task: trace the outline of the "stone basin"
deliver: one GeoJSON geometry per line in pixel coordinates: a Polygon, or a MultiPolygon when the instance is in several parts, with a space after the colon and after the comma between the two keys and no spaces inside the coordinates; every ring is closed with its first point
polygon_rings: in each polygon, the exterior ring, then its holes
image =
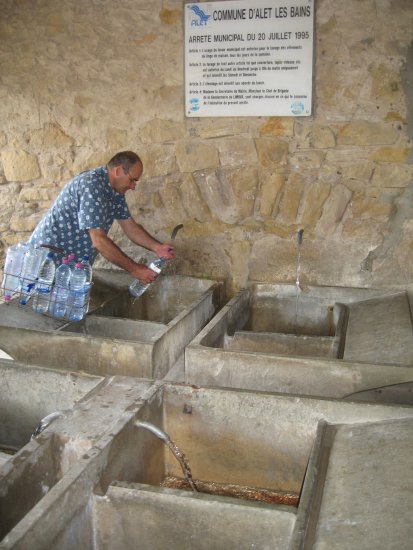
{"type": "MultiPolygon", "coordinates": [[[[41,501],[8,536],[2,548],[23,548],[28,541],[39,541],[32,549],[56,547],[62,550],[104,548],[136,548],[137,540],[141,549],[226,548],[233,550],[252,548],[291,548],[292,541],[301,539],[306,523],[311,520],[312,503],[322,491],[332,439],[325,441],[324,426],[331,427],[335,433],[340,425],[361,426],[369,433],[369,425],[391,421],[411,422],[413,411],[411,407],[351,403],[338,400],[318,399],[242,391],[191,387],[157,381],[146,392],[146,396],[134,411],[129,407],[113,426],[103,434],[41,501]],[[136,425],[140,421],[149,422],[165,431],[186,456],[194,479],[292,493],[299,495],[298,507],[266,503],[163,487],[162,483],[167,475],[182,477],[180,466],[171,452],[153,433],[136,425]],[[42,525],[35,521],[41,512],[42,525]]],[[[382,460],[376,453],[370,460],[382,460]]],[[[336,476],[337,488],[341,478],[336,476]]]]}
{"type": "Polygon", "coordinates": [[[255,284],[235,295],[187,347],[185,357],[185,382],[192,384],[332,397],[349,398],[363,391],[361,398],[377,400],[394,399],[399,403],[413,404],[411,385],[413,378],[413,346],[410,297],[406,292],[382,289],[326,287],[306,287],[300,290],[294,285],[255,284]],[[398,392],[386,389],[398,385],[398,392]]]}
{"type": "Polygon", "coordinates": [[[7,452],[0,453],[3,459],[0,469],[0,541],[65,474],[70,467],[91,444],[79,437],[70,438],[54,434],[40,435],[34,441],[29,438],[42,418],[56,411],[62,411],[66,416],[73,407],[102,382],[101,378],[73,373],[64,373],[43,368],[29,367],[10,361],[1,360],[0,365],[0,448],[7,452]]]}
{"type": "Polygon", "coordinates": [[[14,359],[23,363],[38,365],[70,371],[79,371],[99,375],[111,374],[149,378],[161,378],[167,375],[183,355],[185,346],[213,316],[221,303],[223,285],[214,281],[177,276],[161,276],[156,284],[140,298],[136,300],[128,293],[128,286],[131,280],[124,272],[104,271],[95,271],[90,311],[82,322],[60,322],[50,317],[37,314],[30,310],[25,311],[10,304],[1,304],[0,309],[0,347],[14,359]]]}

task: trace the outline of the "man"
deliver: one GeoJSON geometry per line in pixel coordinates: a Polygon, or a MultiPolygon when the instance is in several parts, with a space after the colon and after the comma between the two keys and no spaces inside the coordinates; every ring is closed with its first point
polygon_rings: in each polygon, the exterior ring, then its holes
{"type": "Polygon", "coordinates": [[[77,259],[87,254],[92,265],[99,252],[109,261],[127,271],[134,277],[146,284],[152,283],[158,275],[146,266],[135,262],[120,249],[107,234],[115,218],[124,232],[132,242],[168,259],[175,256],[175,248],[169,244],[163,244],[156,240],[139,224],[132,219],[124,195],[129,189],[134,191],[143,171],[143,165],[141,159],[134,152],[126,151],[117,154],[104,166],[81,173],[67,183],[46,215],[38,224],[30,239],[31,243],[38,244],[53,245],[64,250],[65,254],[74,253],[77,259]]]}

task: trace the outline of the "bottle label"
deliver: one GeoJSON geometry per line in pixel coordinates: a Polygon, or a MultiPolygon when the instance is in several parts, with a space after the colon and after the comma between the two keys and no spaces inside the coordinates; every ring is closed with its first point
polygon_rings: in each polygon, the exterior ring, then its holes
{"type": "Polygon", "coordinates": [[[153,263],[152,262],[149,266],[150,269],[159,274],[161,271],[162,270],[153,263]]]}

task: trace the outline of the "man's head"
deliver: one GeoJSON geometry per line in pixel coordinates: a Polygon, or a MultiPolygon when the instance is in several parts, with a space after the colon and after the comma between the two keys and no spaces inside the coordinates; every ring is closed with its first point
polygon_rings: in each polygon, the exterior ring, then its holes
{"type": "Polygon", "coordinates": [[[131,151],[125,151],[116,154],[108,163],[108,171],[110,184],[115,191],[123,194],[130,189],[134,190],[138,181],[142,175],[143,169],[143,163],[137,154],[131,151]]]}

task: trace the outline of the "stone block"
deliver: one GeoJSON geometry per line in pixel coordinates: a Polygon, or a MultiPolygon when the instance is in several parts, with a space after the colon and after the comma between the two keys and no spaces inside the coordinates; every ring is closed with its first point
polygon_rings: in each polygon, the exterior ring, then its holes
{"type": "Polygon", "coordinates": [[[219,157],[221,166],[242,166],[255,165],[257,162],[257,154],[254,141],[252,138],[237,137],[227,137],[227,138],[219,140],[215,142],[219,151],[219,157]]]}
{"type": "Polygon", "coordinates": [[[340,172],[343,178],[347,180],[358,180],[362,181],[369,182],[373,172],[375,165],[371,162],[366,161],[361,163],[357,162],[347,165],[342,165],[340,168],[340,172]]]}
{"type": "Polygon", "coordinates": [[[180,190],[183,205],[190,218],[199,222],[204,222],[211,218],[211,214],[201,195],[199,190],[193,179],[192,174],[184,174],[181,181],[180,190]]]}
{"type": "Polygon", "coordinates": [[[381,188],[406,187],[413,177],[413,166],[400,164],[378,164],[375,169],[371,181],[371,185],[381,188]]]}
{"type": "Polygon", "coordinates": [[[367,155],[365,150],[361,148],[356,148],[341,147],[333,149],[327,150],[326,155],[326,163],[334,165],[342,165],[346,164],[353,165],[357,163],[363,164],[362,163],[366,162],[366,157],[367,155]]]}
{"type": "Polygon", "coordinates": [[[290,239],[283,238],[276,235],[268,235],[257,239],[253,244],[248,264],[249,270],[249,280],[254,281],[277,282],[287,282],[295,280],[296,272],[296,261],[297,255],[295,239],[291,237],[290,239]]]}
{"type": "Polygon", "coordinates": [[[409,153],[409,147],[382,147],[373,153],[369,155],[368,159],[372,161],[384,162],[395,163],[405,163],[408,157],[409,153]]]}
{"type": "Polygon", "coordinates": [[[176,145],[176,155],[179,168],[181,172],[194,172],[200,170],[204,170],[212,168],[217,168],[219,165],[219,160],[217,148],[205,142],[192,140],[191,142],[181,142],[176,145]]]}
{"type": "Polygon", "coordinates": [[[306,149],[310,147],[310,139],[312,124],[309,122],[301,122],[295,121],[294,130],[294,134],[295,142],[298,148],[304,148],[306,149]]]}
{"type": "Polygon", "coordinates": [[[7,181],[13,182],[11,181],[20,182],[33,180],[40,177],[40,172],[37,157],[29,153],[22,149],[15,149],[13,150],[4,150],[1,154],[1,159],[3,166],[5,176],[7,181]]]}
{"type": "Polygon", "coordinates": [[[393,98],[401,92],[400,72],[392,66],[382,63],[372,65],[369,69],[368,69],[372,77],[372,86],[371,90],[373,95],[377,98],[393,98]]]}
{"type": "Polygon", "coordinates": [[[226,170],[226,177],[234,193],[236,200],[236,205],[239,217],[242,219],[253,215],[255,201],[257,192],[258,180],[257,168],[254,165],[237,170],[226,170]]]}
{"type": "Polygon", "coordinates": [[[247,285],[249,273],[247,260],[245,259],[250,257],[251,247],[251,243],[247,240],[234,242],[230,248],[229,252],[231,259],[231,283],[228,289],[230,295],[232,295],[239,291],[241,288],[245,288],[247,285]]]}
{"type": "Polygon", "coordinates": [[[172,9],[162,8],[159,13],[159,16],[162,23],[168,25],[175,25],[180,24],[182,16],[182,11],[177,9],[172,9]]]}
{"type": "Polygon", "coordinates": [[[301,149],[296,152],[289,157],[290,164],[297,170],[307,170],[316,168],[317,169],[321,168],[325,155],[324,151],[309,150],[311,149],[305,150],[301,149]]]}
{"type": "Polygon", "coordinates": [[[323,236],[328,236],[334,233],[338,225],[342,219],[352,197],[352,193],[348,188],[341,184],[338,184],[333,187],[329,196],[325,202],[324,205],[321,217],[316,227],[317,233],[323,236]]]}
{"type": "Polygon", "coordinates": [[[169,120],[154,118],[147,123],[144,127],[139,130],[139,136],[143,143],[156,143],[173,142],[184,139],[185,135],[185,129],[181,123],[176,122],[169,120]]]}
{"type": "Polygon", "coordinates": [[[385,124],[378,122],[372,122],[365,120],[356,120],[347,124],[340,129],[337,136],[337,143],[340,145],[350,145],[365,146],[387,144],[392,144],[397,140],[398,134],[397,130],[390,124],[385,124]]]}
{"type": "Polygon", "coordinates": [[[73,162],[73,166],[71,168],[71,174],[78,174],[83,171],[92,169],[106,164],[112,155],[106,152],[98,151],[92,152],[87,149],[81,151],[75,158],[73,162]]]}
{"type": "Polygon", "coordinates": [[[266,137],[256,138],[256,145],[259,161],[265,167],[272,167],[287,165],[289,147],[287,142],[276,138],[266,137]]]}
{"type": "Polygon", "coordinates": [[[178,182],[172,178],[165,178],[165,184],[159,193],[162,203],[172,223],[181,223],[188,219],[188,215],[184,207],[179,187],[179,182],[178,182]]]}
{"type": "Polygon", "coordinates": [[[37,147],[41,149],[46,148],[66,148],[71,146],[75,143],[74,139],[66,134],[58,124],[54,123],[44,124],[43,128],[32,131],[29,138],[32,146],[37,147]]]}
{"type": "Polygon", "coordinates": [[[32,187],[24,187],[20,192],[18,198],[19,202],[30,202],[49,201],[49,194],[47,189],[37,186],[32,187]]]}
{"type": "Polygon", "coordinates": [[[271,216],[277,207],[280,196],[280,192],[286,180],[286,175],[282,172],[274,172],[262,172],[260,175],[261,186],[260,191],[260,212],[263,217],[271,216]]]}
{"type": "Polygon", "coordinates": [[[32,232],[42,217],[42,213],[35,213],[25,217],[22,217],[20,213],[16,213],[11,217],[10,224],[10,230],[18,232],[32,232]]]}
{"type": "Polygon", "coordinates": [[[259,131],[261,135],[284,136],[288,137],[292,137],[294,133],[294,122],[296,120],[292,117],[270,117],[261,127],[259,131]]]}
{"type": "Polygon", "coordinates": [[[175,154],[175,149],[173,144],[156,144],[149,146],[140,154],[144,167],[144,178],[150,178],[164,176],[178,171],[175,154]]]}
{"type": "Polygon", "coordinates": [[[232,269],[230,257],[228,251],[231,247],[231,242],[229,237],[221,233],[212,226],[208,225],[208,235],[197,235],[190,237],[186,237],[177,260],[177,273],[186,273],[190,272],[195,276],[220,280],[227,278],[232,269]]]}
{"type": "Polygon", "coordinates": [[[391,213],[393,207],[390,202],[384,202],[378,198],[374,197],[368,197],[358,193],[354,193],[351,202],[351,209],[354,218],[358,220],[374,220],[387,221],[391,213]]]}
{"type": "Polygon", "coordinates": [[[106,140],[109,150],[121,151],[129,150],[130,146],[130,142],[128,136],[128,131],[126,130],[115,128],[108,128],[106,131],[106,140]]]}
{"type": "Polygon", "coordinates": [[[320,181],[315,181],[306,185],[300,207],[300,211],[298,216],[298,220],[302,225],[307,226],[314,227],[319,219],[321,214],[324,203],[329,195],[332,187],[330,185],[320,181]]]}
{"type": "Polygon", "coordinates": [[[202,139],[206,139],[231,136],[248,133],[248,121],[245,119],[221,118],[215,118],[213,119],[202,119],[195,121],[191,120],[188,127],[188,131],[191,135],[196,136],[202,139]]]}
{"type": "Polygon", "coordinates": [[[335,135],[333,131],[330,127],[314,124],[311,131],[310,138],[310,146],[319,149],[326,149],[335,147],[336,143],[335,135]]]}
{"type": "Polygon", "coordinates": [[[208,170],[210,171],[202,171],[194,173],[194,177],[201,194],[208,206],[213,216],[225,223],[232,224],[236,223],[239,217],[237,201],[233,190],[224,172],[222,171],[208,170]]]}
{"type": "Polygon", "coordinates": [[[368,243],[368,247],[372,249],[378,246],[382,243],[385,227],[383,223],[371,220],[368,224],[356,219],[348,219],[343,222],[342,234],[344,239],[355,240],[360,243],[361,242],[368,243]]]}
{"type": "Polygon", "coordinates": [[[305,181],[299,173],[294,172],[289,177],[283,188],[282,194],[276,219],[278,223],[289,225],[296,223],[297,217],[302,196],[306,185],[305,181]]]}

